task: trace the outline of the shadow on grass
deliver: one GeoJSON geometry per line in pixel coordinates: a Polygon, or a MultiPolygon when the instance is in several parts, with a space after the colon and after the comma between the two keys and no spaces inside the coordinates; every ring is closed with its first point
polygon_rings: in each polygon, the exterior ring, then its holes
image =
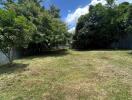
{"type": "Polygon", "coordinates": [[[8,65],[10,64],[0,66],[0,75],[3,74],[11,74],[12,73],[25,71],[27,66],[28,66],[28,64],[24,64],[16,63],[11,64],[13,65],[8,65]]]}
{"type": "Polygon", "coordinates": [[[79,51],[131,51],[132,49],[74,49],[72,50],[79,51]]]}
{"type": "Polygon", "coordinates": [[[23,56],[22,59],[26,59],[24,58],[28,59],[32,59],[40,57],[39,58],[43,57],[41,58],[46,57],[58,57],[65,56],[69,54],[69,51],[67,50],[56,50],[54,51],[45,51],[42,53],[29,55],[23,56]]]}
{"type": "Polygon", "coordinates": [[[55,51],[49,51],[44,53],[45,56],[52,56],[50,57],[54,56],[52,57],[64,56],[68,54],[69,54],[68,50],[59,50],[55,51]]]}
{"type": "Polygon", "coordinates": [[[127,53],[130,55],[132,55],[132,50],[131,50],[127,53]]]}

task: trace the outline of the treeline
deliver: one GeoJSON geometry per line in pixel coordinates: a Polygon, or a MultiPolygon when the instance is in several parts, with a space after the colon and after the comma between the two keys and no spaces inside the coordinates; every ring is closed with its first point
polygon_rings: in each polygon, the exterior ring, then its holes
{"type": "Polygon", "coordinates": [[[51,6],[49,10],[47,10],[42,6],[41,5],[42,0],[1,0],[0,19],[0,51],[2,51],[9,59],[11,63],[12,61],[12,56],[13,58],[11,51],[15,48],[21,48],[31,51],[28,53],[39,53],[44,51],[45,50],[51,50],[54,48],[58,48],[61,46],[66,46],[69,44],[70,34],[68,33],[67,28],[64,22],[61,21],[59,12],[61,11],[53,5],[51,6]]]}
{"type": "Polygon", "coordinates": [[[74,37],[73,38],[73,47],[77,49],[104,49],[111,48],[111,45],[114,43],[119,42],[120,38],[123,37],[125,38],[128,34],[132,34],[132,4],[126,2],[119,4],[115,4],[115,1],[113,0],[106,0],[107,2],[107,4],[106,5],[98,4],[95,6],[90,6],[89,11],[89,13],[80,17],[78,22],[77,25],[74,37]]]}

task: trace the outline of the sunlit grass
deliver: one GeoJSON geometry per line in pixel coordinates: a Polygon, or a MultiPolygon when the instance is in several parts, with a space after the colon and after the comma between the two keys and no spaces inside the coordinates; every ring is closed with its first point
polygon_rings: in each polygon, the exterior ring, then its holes
{"type": "Polygon", "coordinates": [[[68,53],[60,54],[53,54],[35,57],[30,57],[18,60],[15,61],[13,66],[9,67],[8,65],[0,67],[0,100],[132,100],[132,54],[129,54],[130,51],[68,51],[68,53]]]}

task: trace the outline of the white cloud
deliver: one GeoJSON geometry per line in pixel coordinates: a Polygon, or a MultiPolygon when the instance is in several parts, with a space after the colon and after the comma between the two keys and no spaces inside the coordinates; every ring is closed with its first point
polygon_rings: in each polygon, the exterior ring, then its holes
{"type": "Polygon", "coordinates": [[[132,3],[132,0],[118,0],[119,3],[124,2],[128,2],[132,3]]]}
{"type": "MultiPolygon", "coordinates": [[[[77,8],[74,12],[69,12],[69,13],[65,19],[65,21],[68,25],[69,26],[72,28],[68,30],[70,31],[72,30],[76,28],[73,27],[75,27],[79,17],[82,15],[84,15],[89,12],[89,5],[95,5],[99,3],[102,3],[103,5],[106,4],[106,0],[92,0],[90,3],[83,7],[81,7],[77,8]]],[[[132,3],[132,0],[118,0],[118,3],[124,2],[124,1],[132,3]]]]}
{"type": "Polygon", "coordinates": [[[74,33],[75,31],[75,27],[73,27],[67,31],[70,33],[74,33]]]}
{"type": "Polygon", "coordinates": [[[105,4],[106,3],[105,0],[92,0],[90,4],[86,5],[87,6],[77,8],[74,12],[70,12],[65,19],[65,21],[68,25],[68,26],[72,27],[72,28],[68,30],[71,31],[72,29],[72,32],[74,28],[75,31],[75,26],[77,22],[79,17],[82,15],[84,15],[89,12],[89,5],[95,5],[99,3],[105,4]]]}
{"type": "Polygon", "coordinates": [[[78,20],[78,19],[80,16],[85,14],[89,12],[88,11],[89,6],[88,5],[82,8],[80,7],[75,10],[75,12],[69,13],[66,18],[65,20],[68,25],[73,24],[75,24],[78,20]]]}
{"type": "Polygon", "coordinates": [[[106,0],[92,0],[90,4],[91,5],[95,5],[99,3],[102,3],[103,5],[106,4],[106,0]]]}

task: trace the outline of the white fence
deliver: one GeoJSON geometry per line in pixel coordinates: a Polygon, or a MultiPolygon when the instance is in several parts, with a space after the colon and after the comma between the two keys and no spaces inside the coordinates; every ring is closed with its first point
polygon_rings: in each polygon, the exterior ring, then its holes
{"type": "MultiPolygon", "coordinates": [[[[3,65],[9,63],[9,61],[7,57],[0,51],[0,65],[3,65]]],[[[13,50],[12,54],[13,52],[13,59],[17,59],[21,57],[19,52],[17,50],[13,50]]]]}
{"type": "Polygon", "coordinates": [[[6,56],[1,52],[0,53],[0,65],[7,64],[9,62],[6,56]]]}

